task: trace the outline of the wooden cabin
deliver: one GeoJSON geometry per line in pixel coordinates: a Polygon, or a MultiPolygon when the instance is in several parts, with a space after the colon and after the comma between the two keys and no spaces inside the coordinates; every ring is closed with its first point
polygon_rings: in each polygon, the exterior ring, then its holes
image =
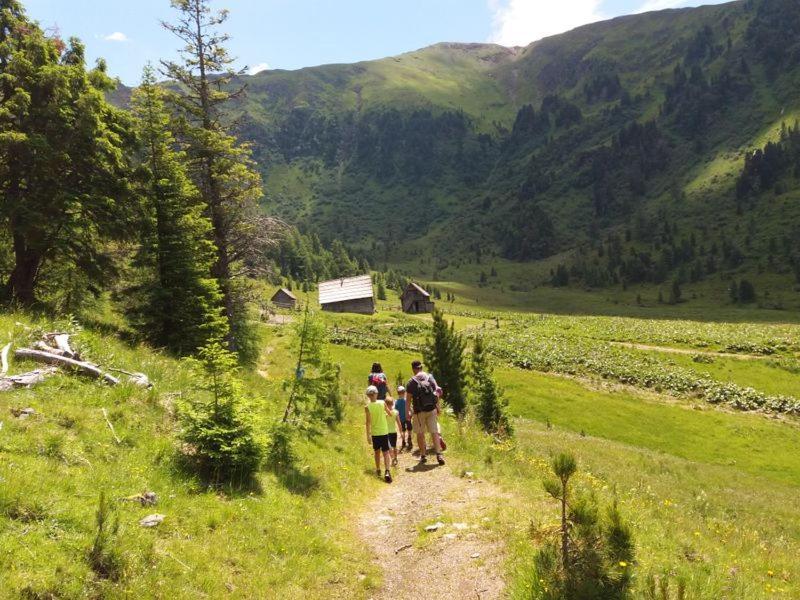
{"type": "Polygon", "coordinates": [[[283,308],[292,309],[296,308],[297,302],[296,296],[289,290],[285,288],[279,288],[271,298],[271,303],[278,307],[283,308]]]}
{"type": "Polygon", "coordinates": [[[423,313],[432,313],[436,304],[431,300],[430,294],[420,286],[414,282],[410,282],[404,291],[401,297],[401,303],[403,312],[412,314],[423,313]]]}
{"type": "Polygon", "coordinates": [[[375,303],[373,290],[372,279],[370,275],[363,275],[354,277],[344,278],[321,282],[318,287],[320,305],[323,311],[368,314],[375,314],[375,303]]]}

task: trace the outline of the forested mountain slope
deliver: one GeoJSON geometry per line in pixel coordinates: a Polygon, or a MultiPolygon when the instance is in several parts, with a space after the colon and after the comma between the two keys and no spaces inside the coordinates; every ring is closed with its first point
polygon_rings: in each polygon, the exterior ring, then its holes
{"type": "Polygon", "coordinates": [[[769,272],[790,287],[800,275],[800,217],[795,119],[799,112],[800,4],[791,0],[747,0],[720,5],[629,16],[587,26],[517,49],[484,44],[441,44],[396,57],[350,65],[330,65],[293,71],[268,71],[247,79],[249,96],[243,105],[245,136],[252,140],[266,180],[265,208],[319,234],[325,242],[338,237],[370,259],[370,264],[424,262],[431,278],[456,273],[463,263],[495,256],[516,261],[531,261],[557,255],[563,277],[553,277],[554,283],[579,282],[592,286],[698,281],[717,273],[758,276],[769,272]]]}

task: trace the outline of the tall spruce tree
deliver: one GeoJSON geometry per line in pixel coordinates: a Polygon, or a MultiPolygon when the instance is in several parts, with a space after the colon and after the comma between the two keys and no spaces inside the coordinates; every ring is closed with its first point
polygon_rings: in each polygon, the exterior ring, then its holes
{"type": "Polygon", "coordinates": [[[471,365],[475,414],[485,432],[505,437],[513,435],[513,429],[507,411],[507,402],[493,375],[493,369],[486,350],[483,338],[479,335],[474,341],[471,365]]]}
{"type": "Polygon", "coordinates": [[[435,310],[433,314],[433,322],[430,339],[424,352],[424,359],[429,370],[435,377],[438,383],[442,387],[444,400],[453,410],[458,417],[463,416],[467,403],[465,388],[467,372],[464,355],[465,345],[463,337],[455,331],[454,323],[447,324],[441,311],[435,310]]]}
{"type": "Polygon", "coordinates": [[[171,4],[178,12],[177,22],[161,24],[184,43],[178,61],[162,61],[164,75],[181,86],[180,93],[171,94],[171,100],[182,123],[181,141],[185,144],[190,161],[191,175],[199,190],[211,222],[216,255],[212,270],[222,292],[224,314],[228,322],[227,346],[244,360],[253,359],[252,331],[247,316],[247,277],[263,266],[264,250],[274,230],[273,223],[260,214],[257,202],[262,194],[260,177],[252,160],[250,145],[240,143],[236,136],[236,120],[232,112],[232,101],[244,96],[244,87],[236,87],[237,76],[241,74],[232,68],[234,61],[225,46],[230,36],[217,30],[227,19],[229,11],[212,12],[209,0],[172,0],[171,4]]]}
{"type": "Polygon", "coordinates": [[[141,146],[142,163],[140,191],[146,217],[142,243],[137,261],[144,271],[141,300],[132,313],[140,319],[152,342],[180,354],[190,354],[214,340],[221,341],[227,332],[227,323],[222,314],[222,297],[217,282],[210,273],[214,258],[214,248],[211,239],[211,223],[203,213],[203,205],[196,189],[188,178],[184,154],[176,150],[168,113],[164,103],[165,92],[157,84],[153,68],[146,66],[140,87],[133,92],[132,107],[141,146]]]}
{"type": "Polygon", "coordinates": [[[107,103],[104,95],[115,87],[101,60],[93,70],[86,70],[83,45],[74,37],[66,43],[56,36],[47,36],[37,24],[27,19],[19,3],[12,0],[0,0],[0,198],[0,223],[13,249],[12,269],[0,292],[7,299],[27,306],[37,301],[45,272],[51,268],[50,291],[69,297],[73,291],[85,294],[87,289],[95,291],[115,273],[115,265],[107,241],[128,237],[133,231],[129,225],[136,212],[130,185],[129,148],[133,141],[129,116],[107,103]]]}

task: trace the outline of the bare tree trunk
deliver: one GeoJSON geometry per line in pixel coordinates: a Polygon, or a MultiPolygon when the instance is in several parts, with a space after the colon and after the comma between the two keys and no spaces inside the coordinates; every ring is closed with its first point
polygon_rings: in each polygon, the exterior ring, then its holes
{"type": "Polygon", "coordinates": [[[31,306],[35,301],[35,287],[42,261],[41,253],[30,249],[24,237],[20,234],[13,233],[13,244],[15,264],[6,284],[6,295],[10,300],[15,301],[24,306],[31,306]]]}
{"type": "Polygon", "coordinates": [[[562,481],[562,495],[561,499],[562,507],[561,523],[562,545],[562,560],[565,577],[567,575],[569,567],[569,534],[567,518],[567,486],[566,482],[562,481]]]}

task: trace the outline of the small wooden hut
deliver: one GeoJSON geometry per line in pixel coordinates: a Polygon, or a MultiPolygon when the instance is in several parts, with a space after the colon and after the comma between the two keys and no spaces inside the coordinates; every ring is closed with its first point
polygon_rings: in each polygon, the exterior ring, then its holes
{"type": "Polygon", "coordinates": [[[375,308],[372,280],[370,274],[348,278],[344,278],[321,282],[318,287],[320,305],[323,311],[368,314],[374,314],[375,308]]]}
{"type": "Polygon", "coordinates": [[[415,314],[420,313],[428,313],[433,312],[435,305],[431,298],[429,293],[416,283],[410,282],[404,291],[401,297],[402,312],[415,314]]]}
{"type": "Polygon", "coordinates": [[[297,302],[296,296],[289,290],[285,288],[279,288],[271,298],[271,303],[278,307],[283,308],[292,309],[296,308],[297,302]]]}

